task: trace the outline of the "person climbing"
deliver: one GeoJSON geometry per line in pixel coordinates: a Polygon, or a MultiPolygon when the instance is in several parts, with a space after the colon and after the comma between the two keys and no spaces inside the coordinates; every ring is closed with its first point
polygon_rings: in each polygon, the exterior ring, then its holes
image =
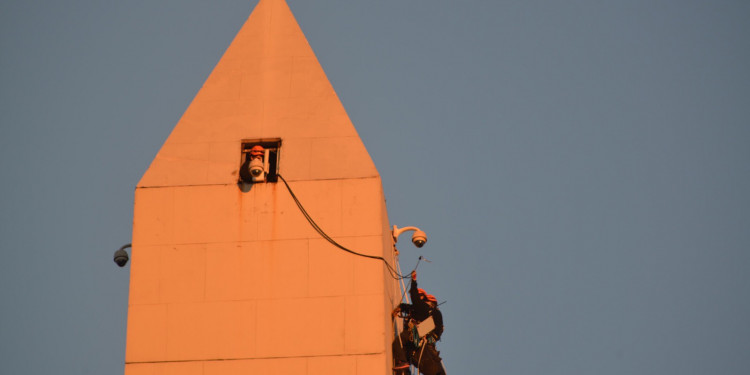
{"type": "Polygon", "coordinates": [[[394,317],[399,316],[404,317],[404,329],[394,340],[392,346],[394,361],[394,375],[409,375],[409,363],[415,365],[423,375],[446,375],[443,364],[435,345],[440,339],[444,330],[442,314],[437,306],[437,298],[418,287],[416,270],[411,273],[411,282],[409,292],[412,304],[401,303],[393,312],[394,317]]]}

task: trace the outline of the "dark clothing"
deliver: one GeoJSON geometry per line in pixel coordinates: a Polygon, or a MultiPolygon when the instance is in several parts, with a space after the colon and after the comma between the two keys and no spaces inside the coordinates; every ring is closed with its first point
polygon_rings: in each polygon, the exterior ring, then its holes
{"type": "Polygon", "coordinates": [[[419,294],[416,280],[412,279],[409,292],[412,304],[400,304],[400,309],[405,316],[404,321],[404,329],[393,342],[392,347],[395,364],[408,362],[418,367],[421,374],[428,375],[445,375],[440,356],[435,347],[435,342],[440,340],[444,328],[442,314],[439,309],[421,298],[419,294]],[[435,328],[423,338],[418,337],[416,325],[432,316],[435,328]]]}
{"type": "Polygon", "coordinates": [[[409,292],[412,303],[412,312],[411,317],[415,320],[420,322],[427,318],[430,314],[432,307],[428,304],[426,300],[422,300],[419,294],[416,280],[412,279],[411,282],[409,292]]]}
{"type": "MultiPolygon", "coordinates": [[[[395,338],[392,344],[393,357],[394,361],[394,365],[402,364],[411,362],[410,360],[411,354],[416,350],[416,346],[413,343],[411,339],[411,333],[407,327],[399,334],[399,337],[395,338]]],[[[400,372],[404,374],[409,374],[408,369],[405,371],[400,372]]]]}
{"type": "Polygon", "coordinates": [[[435,326],[434,330],[429,334],[434,336],[435,341],[439,341],[442,335],[444,328],[443,323],[443,319],[441,311],[436,308],[432,311],[432,315],[435,326]]]}
{"type": "Polygon", "coordinates": [[[446,373],[442,365],[442,361],[439,355],[439,351],[437,351],[434,344],[425,344],[419,351],[416,362],[420,373],[427,375],[445,375],[446,373]]]}
{"type": "Polygon", "coordinates": [[[412,278],[409,292],[412,303],[410,317],[418,322],[422,322],[430,316],[432,315],[435,326],[435,328],[431,334],[435,335],[434,339],[439,341],[444,329],[442,313],[440,311],[437,307],[433,307],[425,300],[421,299],[418,290],[417,281],[412,278]]]}

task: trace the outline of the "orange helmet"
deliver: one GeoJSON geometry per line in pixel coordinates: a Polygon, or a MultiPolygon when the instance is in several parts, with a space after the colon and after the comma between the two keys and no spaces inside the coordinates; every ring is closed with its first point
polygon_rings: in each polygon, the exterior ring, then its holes
{"type": "Polygon", "coordinates": [[[426,291],[420,288],[418,288],[418,294],[419,292],[420,296],[424,296],[425,299],[430,302],[437,303],[437,300],[435,296],[430,294],[427,294],[426,291]]]}
{"type": "Polygon", "coordinates": [[[250,151],[250,154],[252,158],[262,158],[264,155],[264,149],[263,147],[259,145],[256,145],[252,147],[250,151]]]}

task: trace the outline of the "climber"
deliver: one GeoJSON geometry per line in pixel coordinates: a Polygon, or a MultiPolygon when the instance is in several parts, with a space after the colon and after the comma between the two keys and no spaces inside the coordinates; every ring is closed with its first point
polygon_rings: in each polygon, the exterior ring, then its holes
{"type": "Polygon", "coordinates": [[[412,304],[401,303],[393,312],[394,317],[399,316],[404,317],[404,329],[394,341],[392,345],[394,360],[394,374],[399,375],[409,374],[409,363],[418,367],[420,373],[427,375],[446,375],[439,353],[436,349],[435,344],[440,339],[444,329],[442,315],[437,306],[437,299],[417,286],[417,274],[414,270],[411,275],[411,282],[409,291],[412,304]]]}

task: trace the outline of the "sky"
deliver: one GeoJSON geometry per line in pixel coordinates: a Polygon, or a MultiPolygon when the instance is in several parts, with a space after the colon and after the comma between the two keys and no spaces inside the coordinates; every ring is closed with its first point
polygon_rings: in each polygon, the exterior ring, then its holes
{"type": "MultiPolygon", "coordinates": [[[[605,1],[287,0],[290,7],[374,161],[382,179],[391,224],[418,226],[429,235],[422,250],[402,245],[401,267],[411,270],[420,254],[432,262],[419,265],[419,283],[441,300],[446,330],[438,346],[449,373],[592,375],[750,374],[750,146],[750,1],[605,1]]],[[[0,374],[121,374],[124,367],[129,269],[114,266],[112,252],[131,240],[134,186],[257,2],[236,0],[0,1],[0,365],[0,374]]]]}

